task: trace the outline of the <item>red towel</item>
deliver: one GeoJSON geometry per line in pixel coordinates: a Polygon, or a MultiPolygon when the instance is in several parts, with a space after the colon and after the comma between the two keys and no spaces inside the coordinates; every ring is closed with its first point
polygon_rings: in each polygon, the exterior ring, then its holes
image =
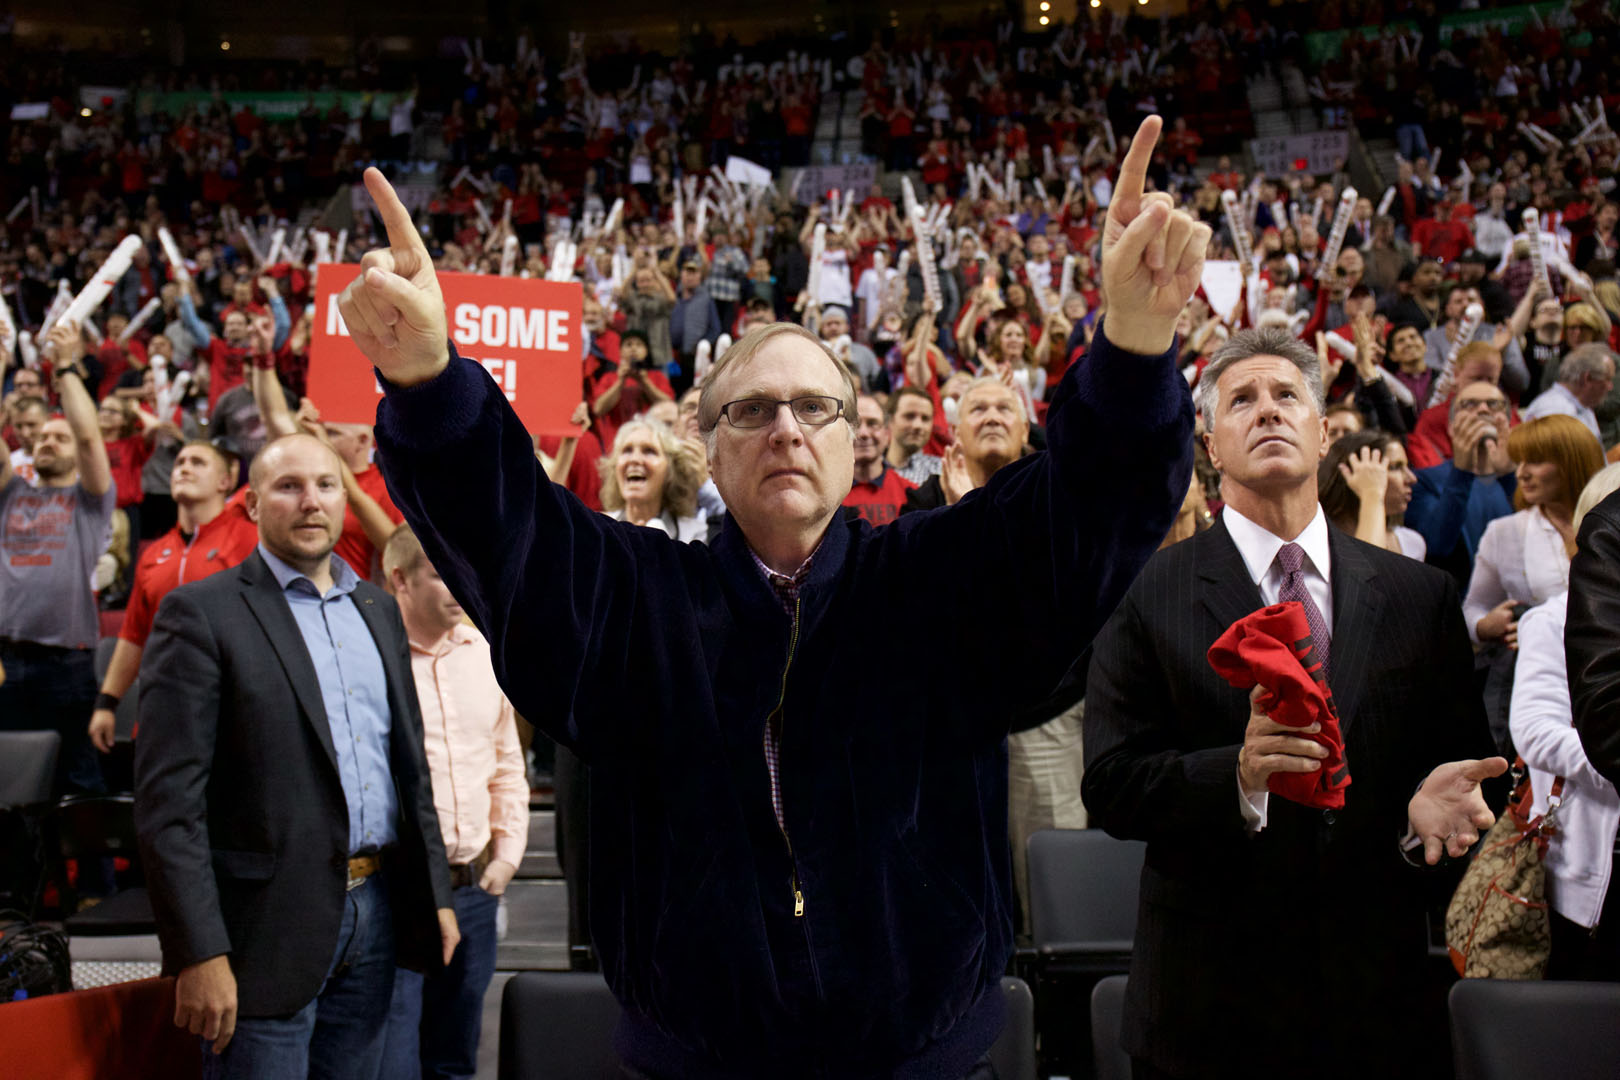
{"type": "Polygon", "coordinates": [[[1319,722],[1320,731],[1305,736],[1329,750],[1320,769],[1312,773],[1272,773],[1267,780],[1269,792],[1308,806],[1329,809],[1342,808],[1350,778],[1336,706],[1313,650],[1311,634],[1303,606],[1295,601],[1265,607],[1235,622],[1208,650],[1208,660],[1216,672],[1235,688],[1250,689],[1258,683],[1267,691],[1258,701],[1261,710],[1278,724],[1299,729],[1319,722]]]}

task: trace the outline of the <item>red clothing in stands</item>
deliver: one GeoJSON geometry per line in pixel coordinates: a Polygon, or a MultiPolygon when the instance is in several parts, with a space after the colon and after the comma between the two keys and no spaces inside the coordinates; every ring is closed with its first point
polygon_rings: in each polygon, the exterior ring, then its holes
{"type": "MultiPolygon", "coordinates": [[[[352,508],[346,505],[342,531],[333,552],[345,560],[360,578],[371,577],[372,556],[376,549],[367,536],[352,508]]],[[[357,485],[375,500],[390,519],[397,525],[403,521],[403,516],[389,497],[381,471],[374,466],[356,474],[357,485]]]]}
{"type": "Polygon", "coordinates": [[[908,493],[915,489],[916,485],[905,479],[885,464],[877,480],[868,483],[857,479],[842,505],[855,508],[860,516],[875,527],[895,521],[908,493]]]}
{"type": "Polygon", "coordinates": [[[1443,222],[1430,218],[1421,220],[1412,229],[1412,240],[1424,256],[1434,256],[1449,264],[1454,261],[1466,250],[1473,246],[1473,234],[1466,223],[1453,220],[1443,222]]]}
{"type": "MultiPolygon", "coordinates": [[[[1449,413],[1451,398],[1421,411],[1408,443],[1408,451],[1411,467],[1415,469],[1428,468],[1452,459],[1454,452],[1449,431],[1449,413]]],[[[1519,422],[1517,411],[1510,406],[1509,430],[1519,422]]]]}
{"type": "Polygon", "coordinates": [[[1235,623],[1208,649],[1207,658],[1214,670],[1234,688],[1247,690],[1258,684],[1267,690],[1257,703],[1262,711],[1278,724],[1295,729],[1319,723],[1319,732],[1301,734],[1329,751],[1314,773],[1272,773],[1267,779],[1267,791],[1301,804],[1324,809],[1342,808],[1350,779],[1338,714],[1315,651],[1304,607],[1299,602],[1286,602],[1262,608],[1235,623]]]}
{"type": "Polygon", "coordinates": [[[116,505],[121,508],[140,502],[142,497],[141,480],[142,469],[152,453],[152,447],[144,435],[136,434],[104,444],[117,493],[116,505]]]}
{"type": "Polygon", "coordinates": [[[207,346],[198,350],[199,357],[209,363],[209,412],[212,416],[219,399],[225,392],[243,384],[245,371],[251,364],[251,348],[229,345],[223,337],[216,336],[211,338],[207,346]]]}
{"type": "MultiPolygon", "coordinates": [[[[661,391],[664,397],[673,397],[673,388],[664,372],[654,369],[646,369],[625,375],[625,385],[615,406],[594,419],[594,426],[605,452],[610,452],[619,427],[638,414],[645,411],[657,400],[643,389],[643,381],[661,391]]],[[[588,403],[593,406],[609,390],[617,384],[620,376],[614,370],[591,376],[587,387],[588,403]]]]}
{"type": "Polygon", "coordinates": [[[159,602],[173,589],[239,563],[252,553],[258,542],[257,526],[247,517],[244,488],[227,500],[221,513],[201,526],[188,543],[177,526],[158,540],[146,546],[137,562],[128,608],[118,636],[144,649],[159,602]]]}
{"type": "MultiPolygon", "coordinates": [[[[579,439],[572,465],[564,485],[588,508],[599,512],[603,510],[600,497],[602,479],[597,465],[603,455],[602,444],[594,432],[588,431],[579,439]]],[[[554,458],[560,448],[561,436],[542,436],[539,441],[540,449],[554,458]]]]}

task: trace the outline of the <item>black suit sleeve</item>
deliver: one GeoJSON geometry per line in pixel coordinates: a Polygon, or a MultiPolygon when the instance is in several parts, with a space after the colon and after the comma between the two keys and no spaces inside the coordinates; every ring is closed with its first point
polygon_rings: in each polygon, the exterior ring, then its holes
{"type": "Polygon", "coordinates": [[[1097,637],[1086,685],[1082,797],[1094,822],[1118,838],[1184,843],[1196,836],[1240,837],[1244,829],[1237,776],[1239,744],[1183,751],[1186,736],[1179,731],[1168,673],[1158,658],[1157,636],[1147,625],[1142,612],[1143,598],[1133,589],[1097,637]]]}
{"type": "Polygon", "coordinates": [[[1612,782],[1620,786],[1620,493],[1612,494],[1587,514],[1578,538],[1578,550],[1572,562],[1565,639],[1574,724],[1586,754],[1596,770],[1612,782]]]}
{"type": "Polygon", "coordinates": [[[135,822],[156,922],[165,957],[180,969],[232,950],[221,909],[211,856],[207,819],[207,790],[213,763],[221,696],[220,652],[208,619],[195,600],[183,590],[170,593],[161,603],[143,657],[135,763],[135,822]]]}

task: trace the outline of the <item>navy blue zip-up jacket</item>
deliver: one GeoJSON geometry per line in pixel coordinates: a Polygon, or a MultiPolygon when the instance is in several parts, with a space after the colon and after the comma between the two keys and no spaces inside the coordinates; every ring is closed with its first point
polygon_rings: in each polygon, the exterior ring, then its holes
{"type": "Polygon", "coordinates": [[[960,1077],[990,1048],[1002,1025],[1000,982],[1012,948],[1005,739],[1011,716],[1050,692],[1098,630],[1168,530],[1189,486],[1193,413],[1187,387],[1171,358],[1123,354],[1101,335],[1060,384],[1048,417],[1048,450],[1006,467],[954,507],[910,515],[879,529],[835,515],[790,617],[757,569],[741,532],[729,522],[712,546],[690,545],[589,511],[538,467],[528,434],[482,367],[455,354],[441,376],[412,388],[389,388],[377,414],[380,461],[391,494],[450,588],[491,642],[497,675],[517,709],[592,765],[592,927],[606,978],[625,1010],[615,1044],[627,1063],[655,1077],[960,1077]],[[780,706],[783,830],[772,812],[762,738],[767,717],[780,706]]]}

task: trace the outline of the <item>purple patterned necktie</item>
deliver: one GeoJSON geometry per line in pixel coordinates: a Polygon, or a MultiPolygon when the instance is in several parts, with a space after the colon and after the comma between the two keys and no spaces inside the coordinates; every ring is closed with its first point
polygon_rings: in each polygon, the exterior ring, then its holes
{"type": "Polygon", "coordinates": [[[1297,543],[1286,543],[1279,549],[1276,560],[1286,575],[1278,599],[1283,602],[1296,601],[1302,604],[1310,630],[1314,649],[1322,670],[1322,679],[1325,684],[1329,676],[1330,634],[1326,621],[1305,584],[1302,571],[1305,555],[1303,550],[1297,543]]]}

